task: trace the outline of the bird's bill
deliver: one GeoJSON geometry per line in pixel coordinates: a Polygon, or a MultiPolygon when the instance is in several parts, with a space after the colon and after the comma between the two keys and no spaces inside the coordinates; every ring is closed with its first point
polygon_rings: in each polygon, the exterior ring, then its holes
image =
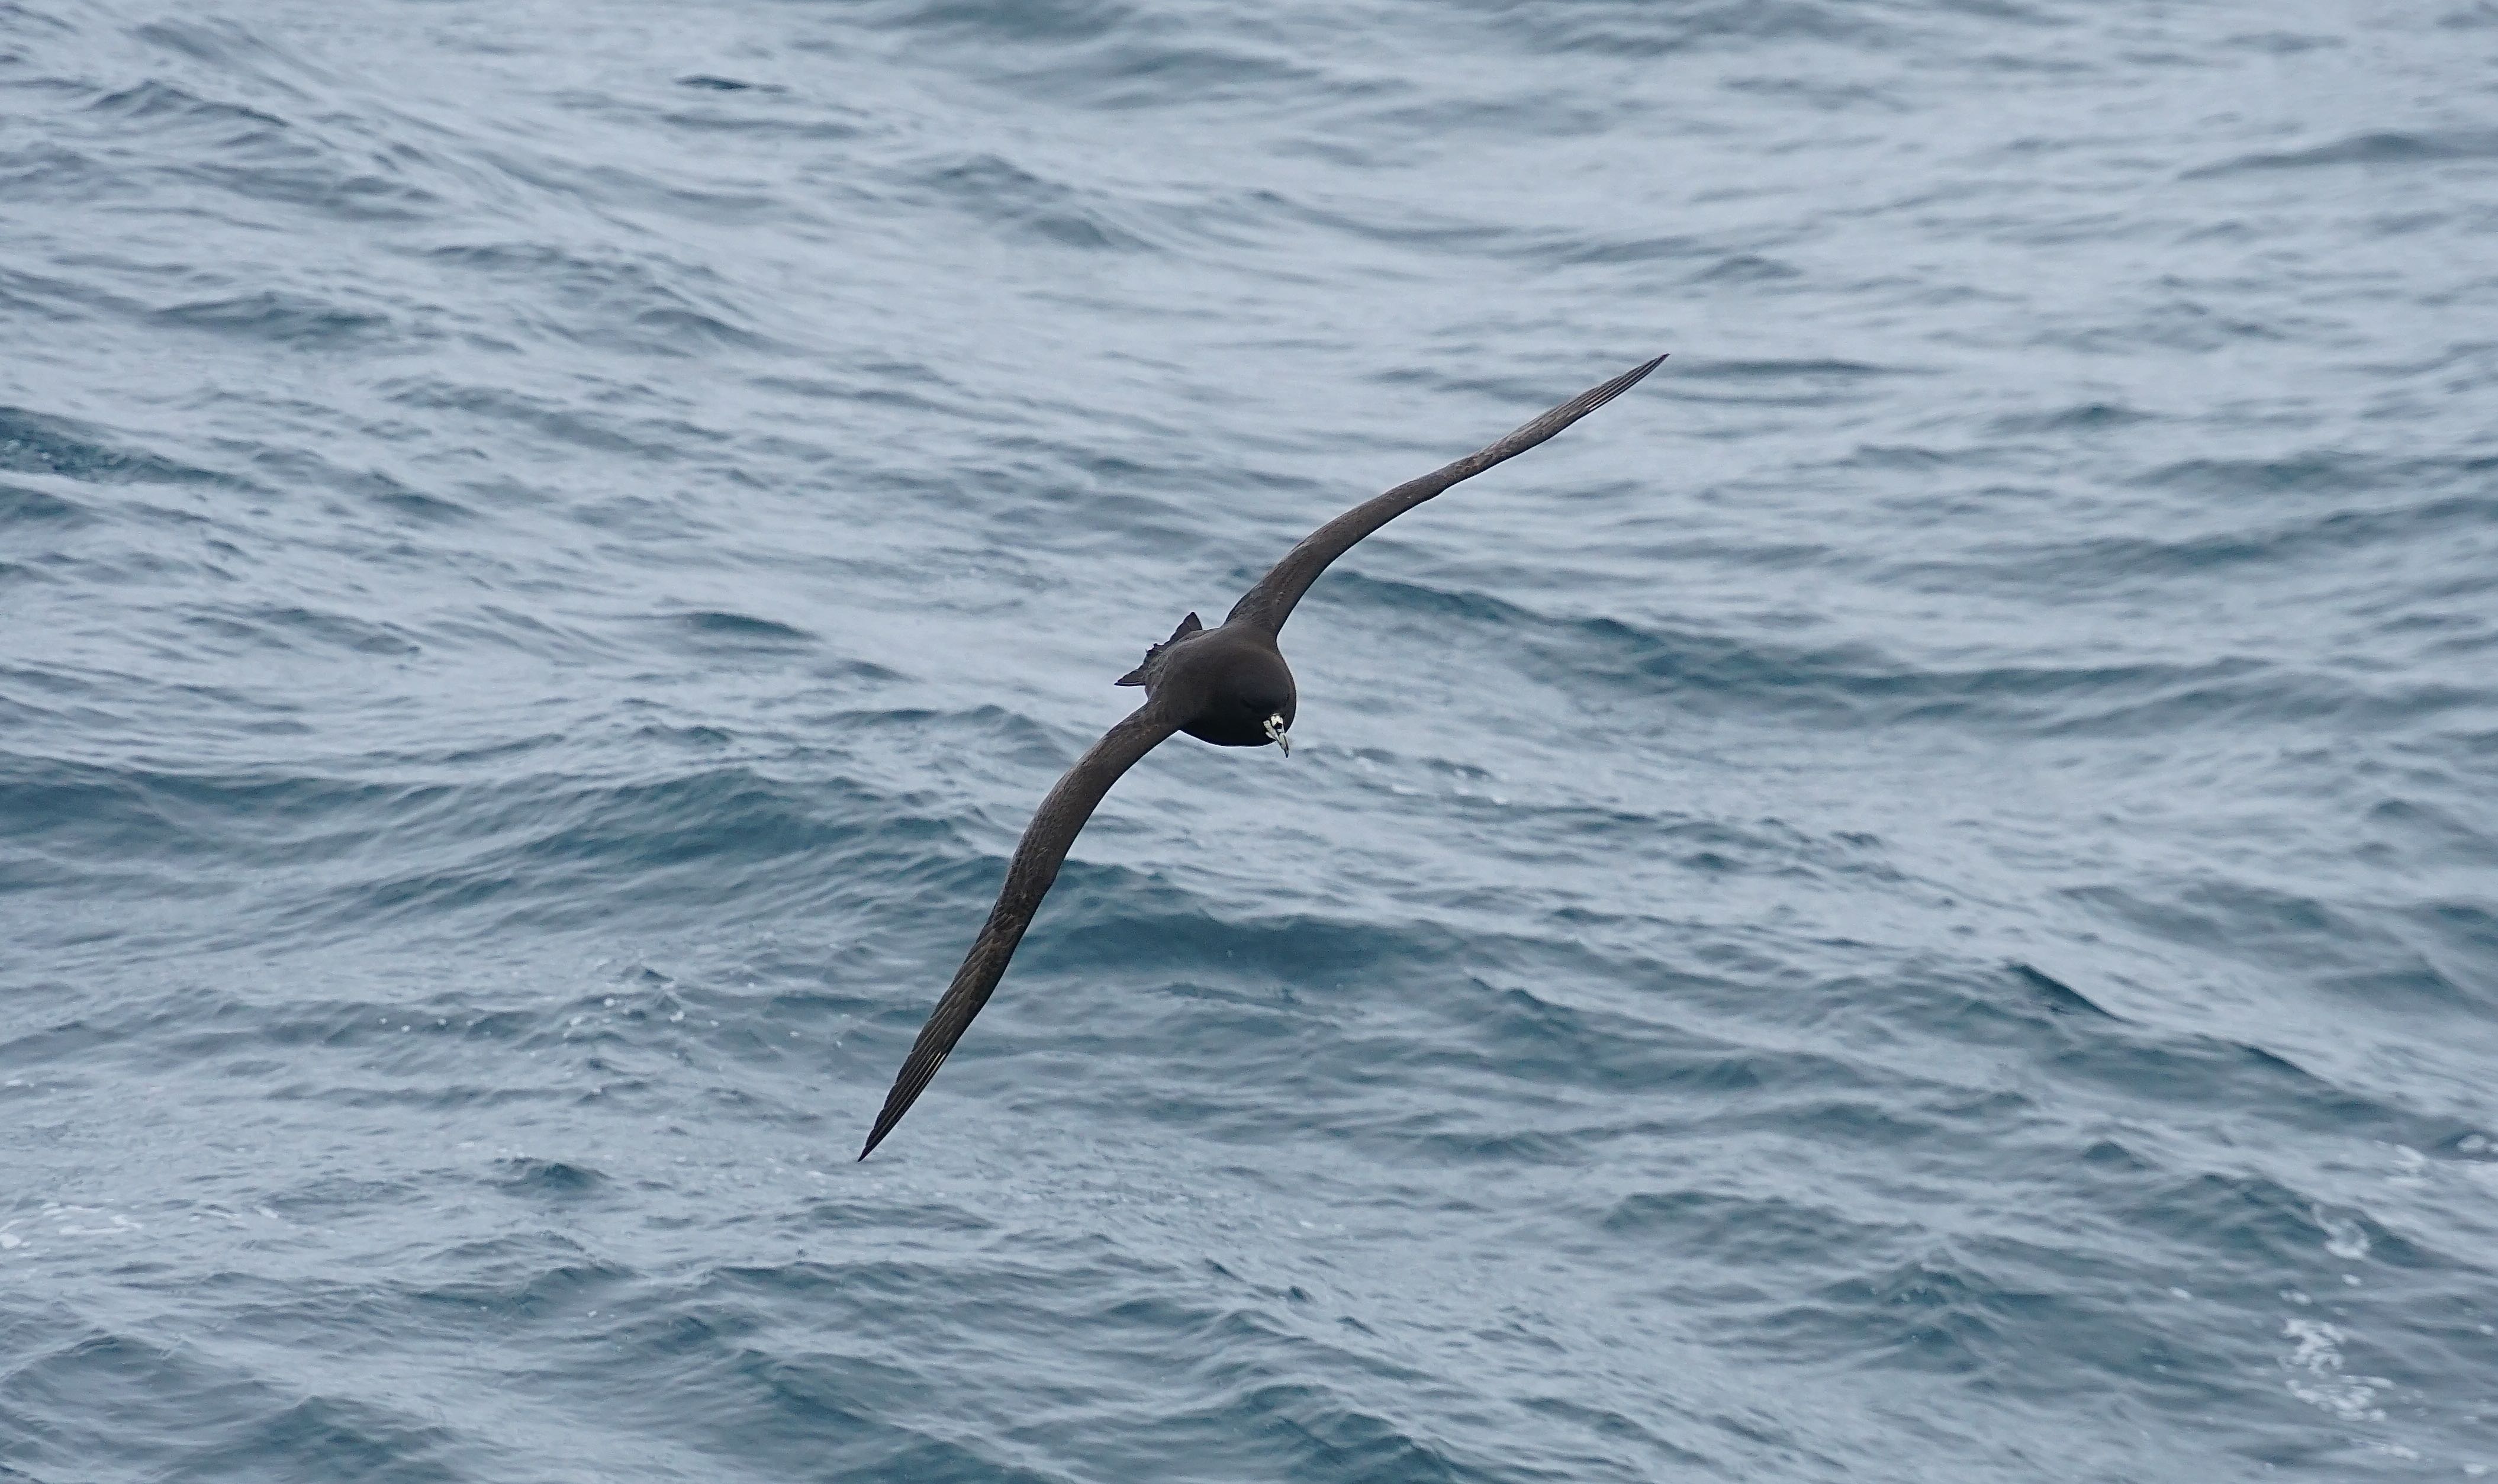
{"type": "Polygon", "coordinates": [[[1286,758],[1290,756],[1291,748],[1289,736],[1280,713],[1269,716],[1265,725],[1264,729],[1266,736],[1278,746],[1286,758]]]}

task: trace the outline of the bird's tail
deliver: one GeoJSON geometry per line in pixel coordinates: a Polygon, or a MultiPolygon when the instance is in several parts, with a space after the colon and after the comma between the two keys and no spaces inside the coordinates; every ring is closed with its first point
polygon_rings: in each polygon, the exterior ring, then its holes
{"type": "Polygon", "coordinates": [[[1140,686],[1145,684],[1148,671],[1157,656],[1173,643],[1190,634],[1200,631],[1202,626],[1197,614],[1191,611],[1177,626],[1169,638],[1162,643],[1150,646],[1143,660],[1137,667],[1113,683],[1118,686],[1140,686]]]}

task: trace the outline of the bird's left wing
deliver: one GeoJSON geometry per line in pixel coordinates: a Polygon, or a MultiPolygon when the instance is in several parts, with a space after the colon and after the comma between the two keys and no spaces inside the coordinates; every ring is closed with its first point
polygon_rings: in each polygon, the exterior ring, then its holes
{"type": "Polygon", "coordinates": [[[1278,632],[1306,590],[1340,555],[1390,521],[1460,482],[1542,443],[1636,384],[1666,359],[1662,354],[1566,402],[1477,452],[1391,490],[1340,515],[1302,540],[1234,605],[1226,622],[1259,628],[1270,636],[1278,632]]]}
{"type": "Polygon", "coordinates": [[[858,1157],[863,1161],[901,1120],[991,995],[1074,840],[1108,790],[1133,764],[1178,728],[1179,720],[1151,699],[1116,725],[1081,758],[1045,796],[1014,853],[1002,893],[962,964],[913,1044],[858,1157]]]}

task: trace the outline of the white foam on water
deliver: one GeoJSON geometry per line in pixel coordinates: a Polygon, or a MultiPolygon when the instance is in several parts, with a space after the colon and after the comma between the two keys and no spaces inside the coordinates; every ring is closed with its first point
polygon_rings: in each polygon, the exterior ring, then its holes
{"type": "Polygon", "coordinates": [[[2325,1248],[2330,1254],[2348,1261],[2364,1260],[2370,1252],[2370,1240],[2361,1224],[2355,1220],[2327,1215],[2320,1207],[2311,1207],[2313,1220],[2327,1234],[2325,1248]]]}
{"type": "Polygon", "coordinates": [[[2293,1317],[2284,1320],[2284,1334],[2294,1340],[2294,1348],[2281,1363],[2289,1371],[2288,1389],[2299,1400],[2347,1421],[2385,1421],[2386,1414],[2379,1403],[2381,1392],[2392,1389],[2392,1382],[2383,1377],[2345,1375],[2342,1348],[2349,1333],[2329,1323],[2293,1317]]]}

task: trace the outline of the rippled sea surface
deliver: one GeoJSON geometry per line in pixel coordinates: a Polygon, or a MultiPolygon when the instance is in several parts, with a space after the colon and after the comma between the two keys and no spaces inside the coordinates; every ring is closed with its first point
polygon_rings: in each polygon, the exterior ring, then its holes
{"type": "Polygon", "coordinates": [[[0,0],[0,1478],[70,1481],[1458,1481],[2467,1478],[2498,1470],[2498,14],[2486,1],[1719,0],[1329,4],[988,0],[615,5],[0,0]],[[1043,790],[1137,696],[1109,685],[1190,608],[1211,617],[1318,522],[1660,350],[1663,371],[1558,440],[1405,517],[1336,565],[1284,636],[1302,690],[1293,757],[1171,741],[1111,793],[962,1050],[874,1161],[851,1156],[1043,790]]]}

